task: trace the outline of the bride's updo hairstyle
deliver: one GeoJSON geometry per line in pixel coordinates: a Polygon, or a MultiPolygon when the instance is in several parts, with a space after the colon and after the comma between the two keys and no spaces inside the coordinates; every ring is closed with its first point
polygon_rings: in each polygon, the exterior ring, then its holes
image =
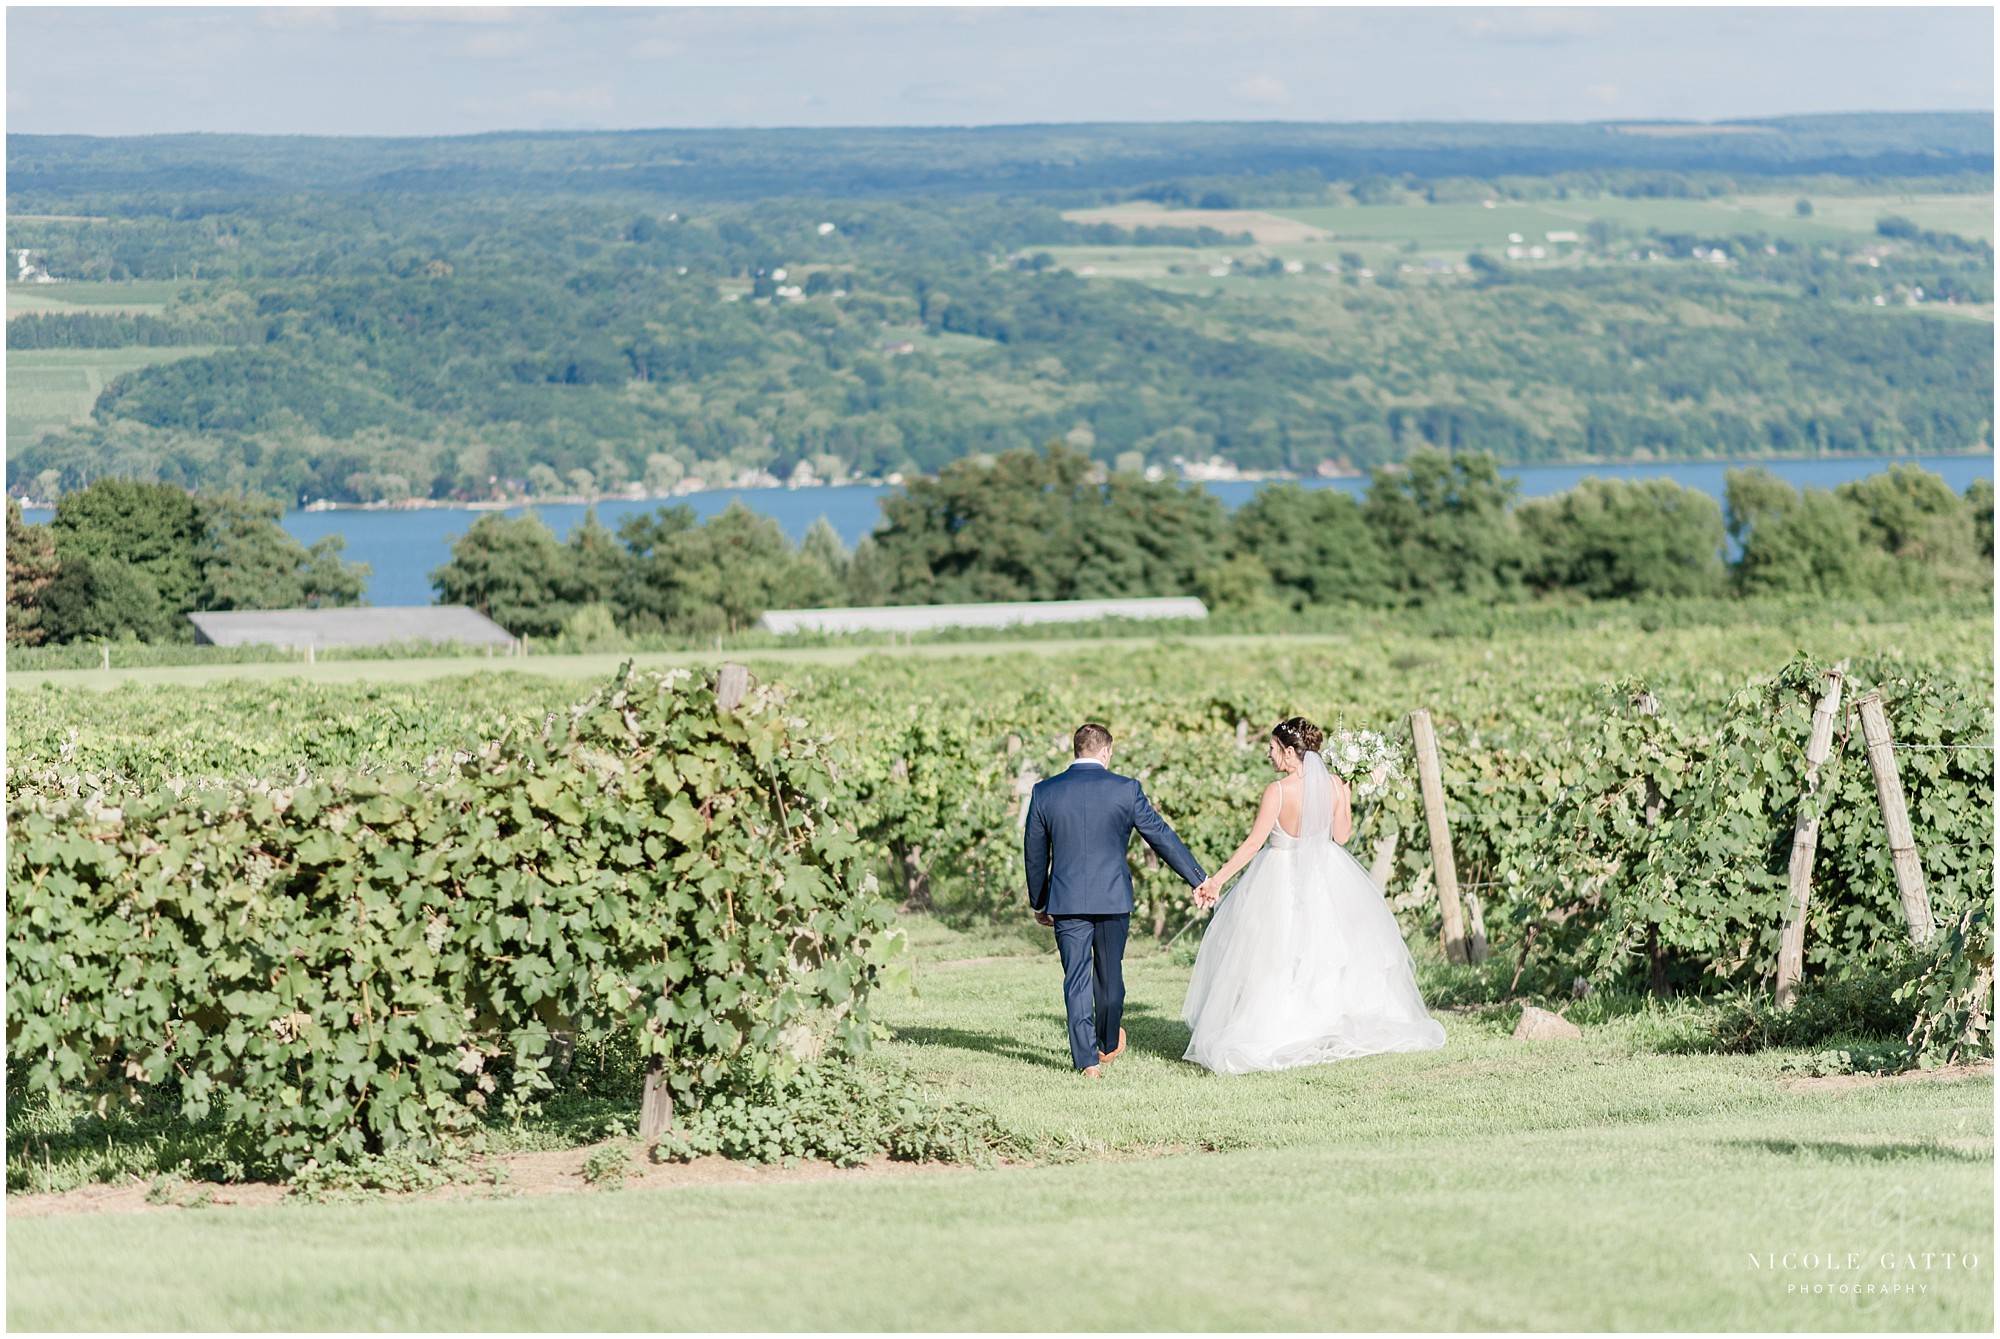
{"type": "Polygon", "coordinates": [[[1303,757],[1306,753],[1319,751],[1324,741],[1324,731],[1303,717],[1294,716],[1283,721],[1273,728],[1272,735],[1280,744],[1303,757]]]}

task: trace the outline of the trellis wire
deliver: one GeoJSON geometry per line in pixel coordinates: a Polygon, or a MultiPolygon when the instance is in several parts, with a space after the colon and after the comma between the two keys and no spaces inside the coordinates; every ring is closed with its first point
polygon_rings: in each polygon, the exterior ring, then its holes
{"type": "Polygon", "coordinates": [[[1891,746],[1896,750],[1913,751],[1993,751],[1995,746],[1991,744],[1979,745],[1919,744],[1895,744],[1891,746]]]}

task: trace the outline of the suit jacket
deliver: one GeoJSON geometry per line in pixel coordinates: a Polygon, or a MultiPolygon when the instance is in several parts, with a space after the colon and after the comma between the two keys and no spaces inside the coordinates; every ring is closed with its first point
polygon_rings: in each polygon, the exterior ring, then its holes
{"type": "Polygon", "coordinates": [[[1130,915],[1135,903],[1127,851],[1134,830],[1184,881],[1197,886],[1207,874],[1147,799],[1139,781],[1084,763],[1038,783],[1032,790],[1024,835],[1024,852],[1030,904],[1035,911],[1058,915],[1130,915]]]}

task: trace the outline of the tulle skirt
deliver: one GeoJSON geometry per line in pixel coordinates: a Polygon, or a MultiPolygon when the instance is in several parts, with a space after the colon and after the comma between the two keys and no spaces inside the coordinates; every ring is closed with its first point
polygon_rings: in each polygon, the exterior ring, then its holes
{"type": "Polygon", "coordinates": [[[1282,1069],[1380,1053],[1432,1049],[1445,1044],[1444,1028],[1428,1014],[1415,982],[1413,962],[1393,914],[1367,873],[1346,851],[1326,837],[1288,838],[1279,830],[1216,909],[1199,950],[1182,1013],[1193,1034],[1184,1058],[1220,1074],[1282,1069]]]}

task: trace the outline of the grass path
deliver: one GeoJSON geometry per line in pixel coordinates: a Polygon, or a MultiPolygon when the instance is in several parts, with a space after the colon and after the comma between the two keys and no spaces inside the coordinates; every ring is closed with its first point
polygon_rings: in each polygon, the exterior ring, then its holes
{"type": "Polygon", "coordinates": [[[33,689],[45,684],[106,690],[124,685],[196,685],[223,680],[399,683],[416,682],[488,672],[537,674],[552,678],[582,680],[607,678],[628,658],[641,670],[736,661],[751,665],[850,665],[872,655],[929,659],[969,657],[1047,656],[1125,648],[1144,648],[1169,642],[1195,649],[1246,649],[1279,644],[1303,648],[1347,642],[1346,636],[1306,634],[1247,634],[1243,635],[924,642],[901,646],[879,645],[729,649],[725,651],[646,652],[482,657],[473,656],[371,660],[355,659],[165,666],[157,667],[11,672],[5,677],[9,689],[33,689]]]}
{"type": "Polygon", "coordinates": [[[17,1220],[9,1224],[7,1320],[12,1328],[495,1329],[1992,1329],[1992,1079],[1803,1085],[1784,1079],[1780,1056],[1662,1055],[1655,1044],[1672,1020],[1640,1014],[1589,1025],[1578,1043],[1515,1044],[1501,1022],[1449,1014],[1443,1051],[1221,1080],[1178,1062],[1185,967],[1157,952],[1129,964],[1131,1052],[1102,1084],[1076,1079],[1062,1057],[1057,965],[1024,935],[959,936],[921,921],[913,927],[916,995],[884,1001],[895,1059],[1025,1131],[1065,1144],[1067,1161],[997,1170],[443,1203],[380,1203],[17,1220]],[[1977,1269],[1887,1270],[1882,1257],[1930,1251],[1977,1254],[1977,1269]],[[1810,1251],[1856,1256],[1853,1270],[1757,1267],[1751,1257],[1810,1251]],[[1858,1284],[1900,1292],[1810,1292],[1858,1284]]]}

